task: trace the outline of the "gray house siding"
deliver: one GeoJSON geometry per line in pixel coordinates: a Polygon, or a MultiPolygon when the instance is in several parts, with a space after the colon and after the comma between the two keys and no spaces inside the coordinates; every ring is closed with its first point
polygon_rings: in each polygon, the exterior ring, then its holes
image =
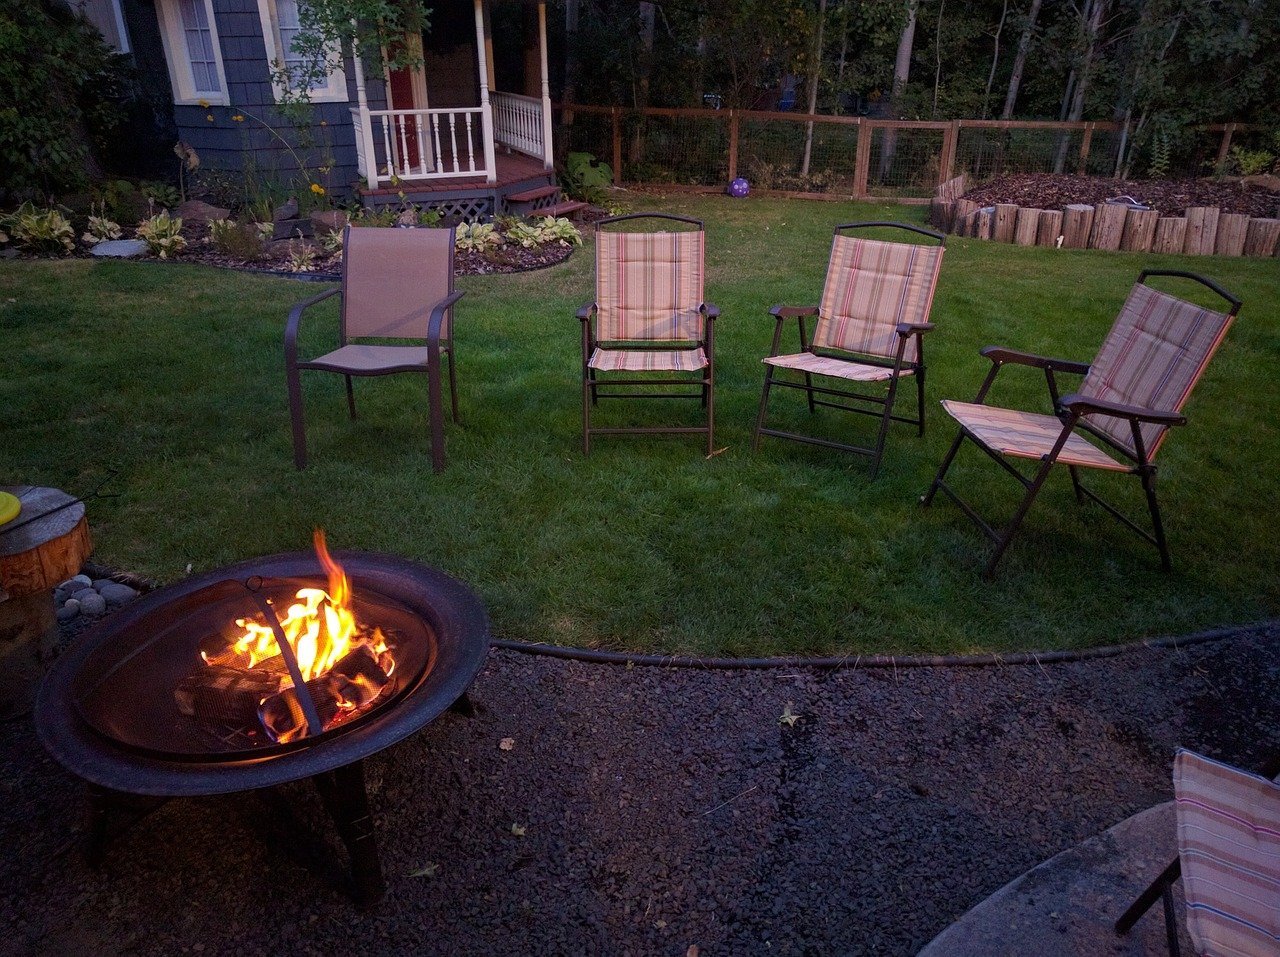
{"type": "MultiPolygon", "coordinates": [[[[178,139],[196,149],[204,173],[221,177],[230,186],[296,188],[308,180],[325,186],[331,194],[348,195],[359,180],[354,126],[350,112],[357,100],[353,60],[345,58],[348,103],[316,103],[309,108],[310,122],[296,127],[276,106],[267,51],[256,0],[212,0],[230,105],[209,107],[178,105],[172,106],[178,139]],[[325,165],[333,166],[329,173],[321,172],[325,165]]],[[[367,99],[372,110],[385,107],[385,93],[381,80],[366,80],[367,99]]],[[[132,0],[133,16],[156,18],[155,6],[132,0]]]]}

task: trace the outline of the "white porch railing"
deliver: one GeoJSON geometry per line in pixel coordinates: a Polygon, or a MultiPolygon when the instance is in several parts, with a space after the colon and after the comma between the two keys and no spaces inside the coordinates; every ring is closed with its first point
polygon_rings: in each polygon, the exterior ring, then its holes
{"type": "Polygon", "coordinates": [[[545,146],[543,136],[543,105],[540,99],[506,92],[490,91],[490,101],[493,112],[495,141],[512,149],[542,160],[545,154],[545,146]]]}
{"type": "Polygon", "coordinates": [[[484,139],[483,107],[452,109],[400,110],[371,110],[362,116],[358,107],[351,110],[356,136],[359,169],[372,189],[394,176],[402,180],[424,180],[454,177],[489,177],[484,139]]]}

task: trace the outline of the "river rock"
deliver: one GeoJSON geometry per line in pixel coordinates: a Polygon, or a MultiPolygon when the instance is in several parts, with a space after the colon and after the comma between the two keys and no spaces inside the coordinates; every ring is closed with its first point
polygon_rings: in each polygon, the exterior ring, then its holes
{"type": "Polygon", "coordinates": [[[92,247],[91,252],[92,256],[116,258],[133,258],[147,254],[148,249],[147,245],[143,240],[133,239],[122,239],[102,242],[92,247]]]}
{"type": "Polygon", "coordinates": [[[77,599],[81,613],[90,616],[98,616],[104,614],[107,610],[107,603],[105,598],[97,592],[89,591],[84,593],[77,599]]]}
{"type": "Polygon", "coordinates": [[[57,608],[56,613],[57,620],[60,622],[68,621],[78,616],[80,612],[80,606],[78,600],[70,599],[57,608]]]}
{"type": "Polygon", "coordinates": [[[98,591],[109,607],[119,607],[134,599],[138,594],[138,590],[123,584],[109,581],[99,586],[98,591]]]}

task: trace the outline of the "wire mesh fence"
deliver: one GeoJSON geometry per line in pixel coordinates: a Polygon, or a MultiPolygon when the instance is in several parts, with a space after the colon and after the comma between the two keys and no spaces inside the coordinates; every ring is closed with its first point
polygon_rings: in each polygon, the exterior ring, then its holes
{"type": "Polygon", "coordinates": [[[812,123],[770,118],[744,119],[739,122],[736,171],[759,189],[779,189],[800,192],[854,194],[857,163],[858,125],[816,122],[812,123]],[[807,142],[809,155],[807,165],[805,159],[807,142]]]}
{"type": "Polygon", "coordinates": [[[642,182],[705,186],[726,183],[728,170],[729,115],[720,111],[696,111],[691,115],[676,112],[652,114],[629,112],[622,117],[621,143],[628,180],[642,182]]]}
{"type": "Polygon", "coordinates": [[[924,128],[913,126],[886,125],[871,127],[866,130],[870,137],[869,160],[867,170],[866,195],[885,198],[928,198],[944,177],[941,175],[944,149],[944,130],[940,128],[924,128]]]}

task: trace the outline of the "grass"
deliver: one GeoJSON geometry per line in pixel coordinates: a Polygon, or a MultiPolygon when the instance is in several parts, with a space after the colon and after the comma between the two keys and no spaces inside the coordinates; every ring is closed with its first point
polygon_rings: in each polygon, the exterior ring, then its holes
{"type": "MultiPolygon", "coordinates": [[[[192,266],[84,261],[0,263],[0,481],[51,484],[83,493],[114,467],[120,497],[91,504],[98,561],[166,580],[251,555],[308,547],[312,525],[324,526],[334,547],[385,550],[437,565],[475,586],[487,603],[499,636],[587,646],[721,654],[944,652],[1087,646],[1272,617],[1280,606],[1280,541],[1271,529],[1280,459],[1273,381],[1280,350],[1277,262],[1038,250],[952,238],[933,312],[927,437],[902,426],[892,434],[879,481],[870,483],[865,459],[770,439],[753,455],[750,436],[772,324],[765,311],[773,302],[814,303],[820,290],[833,223],[863,218],[920,218],[909,207],[647,196],[643,203],[707,218],[709,295],[724,309],[717,333],[718,456],[705,460],[698,437],[599,438],[588,460],[580,453],[577,305],[591,295],[590,250],[551,270],[517,276],[466,278],[457,320],[464,424],[448,428],[449,469],[440,477],[429,470],[424,381],[406,376],[356,382],[361,419],[347,420],[339,376],[304,375],[312,467],[298,474],[291,463],[280,337],[287,308],[316,287],[192,266]],[[1200,269],[1242,296],[1244,311],[1188,408],[1191,425],[1173,434],[1158,457],[1175,572],[1161,575],[1154,551],[1092,506],[1076,506],[1065,473],[1050,482],[992,585],[979,578],[987,546],[956,508],[942,499],[926,512],[917,503],[954,432],[935,403],[941,397],[971,398],[988,366],[976,351],[990,342],[1083,360],[1091,357],[1143,265],[1200,269]]],[[[954,483],[996,519],[1011,514],[1019,488],[971,448],[958,462],[954,483]]],[[[1009,368],[992,398],[1043,409],[1043,381],[1033,372],[1009,368]]],[[[305,355],[326,349],[336,331],[336,311],[323,307],[304,324],[305,355]]],[[[832,435],[868,435],[873,420],[827,412],[815,423],[832,435]]],[[[1142,508],[1136,481],[1102,474],[1093,484],[1132,507],[1142,508]]],[[[799,395],[783,391],[772,404],[779,424],[809,426],[799,395]]],[[[661,404],[615,404],[601,418],[658,416],[661,404]]],[[[694,403],[664,410],[696,419],[694,403]]]]}

